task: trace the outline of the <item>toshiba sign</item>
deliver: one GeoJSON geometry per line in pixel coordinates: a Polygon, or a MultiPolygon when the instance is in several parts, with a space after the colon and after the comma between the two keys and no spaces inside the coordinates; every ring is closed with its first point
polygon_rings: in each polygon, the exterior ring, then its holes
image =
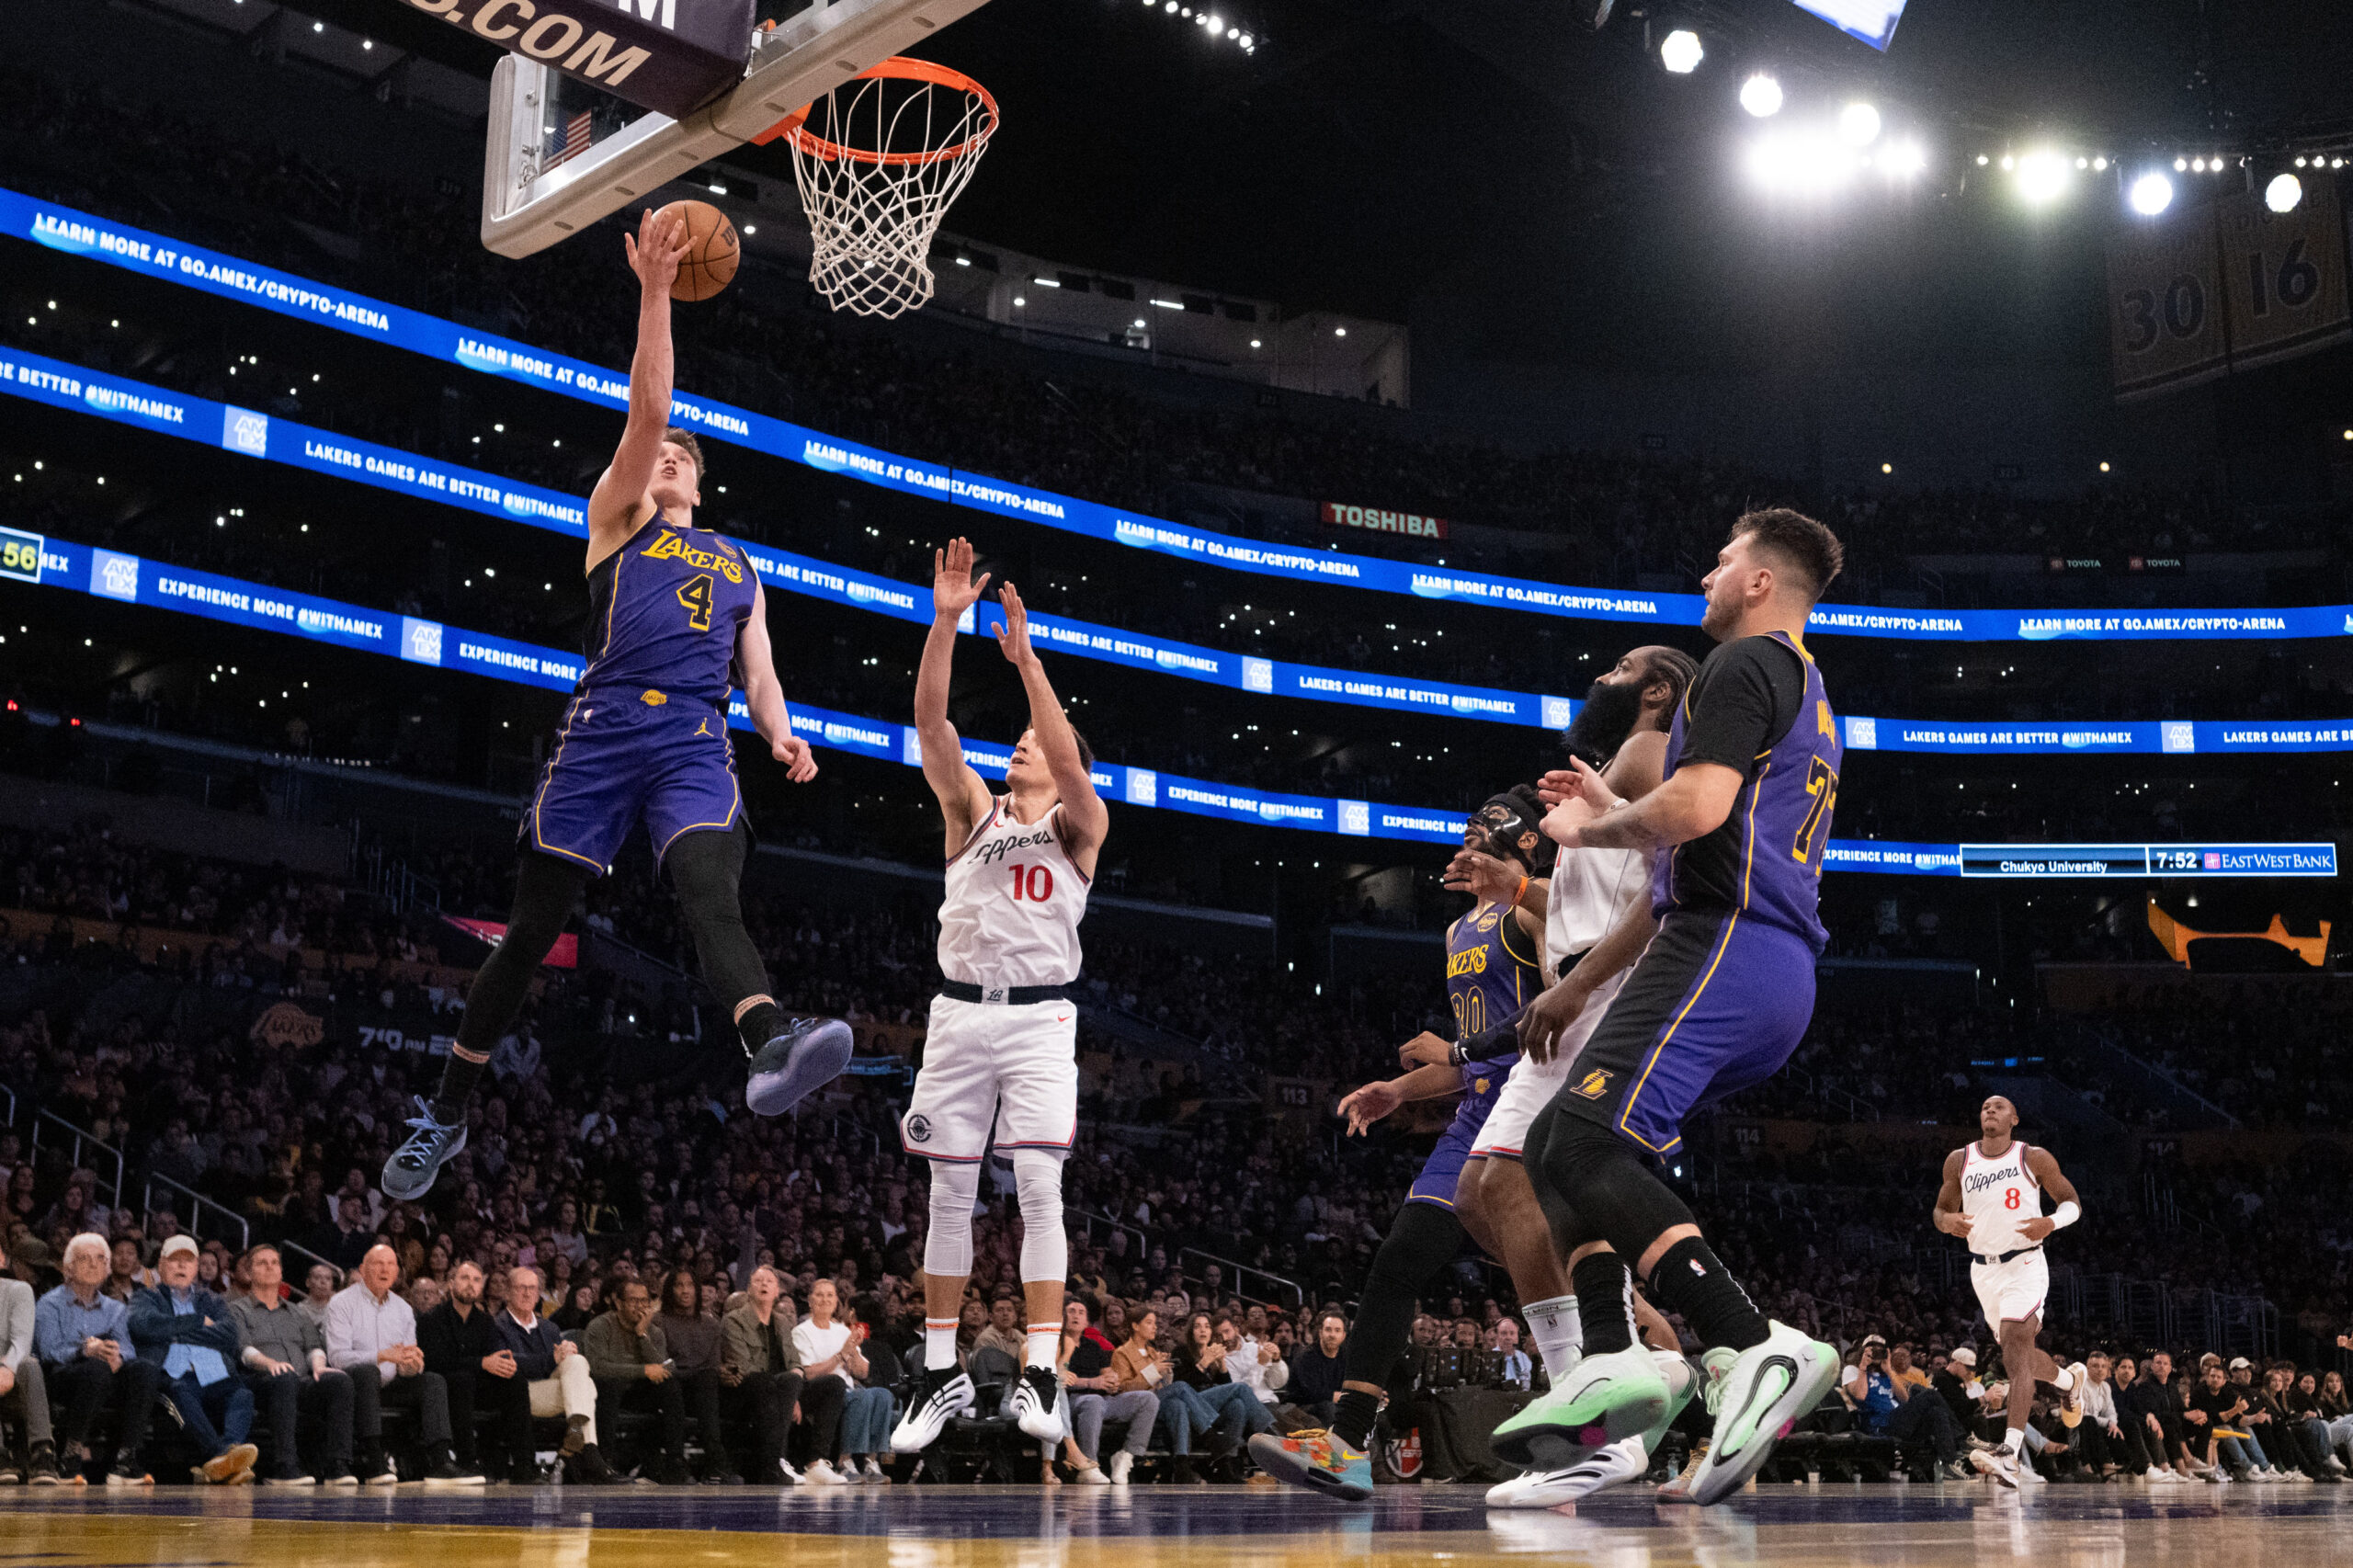
{"type": "Polygon", "coordinates": [[[1410,513],[1347,504],[1326,502],[1322,505],[1322,519],[1325,524],[1369,531],[1441,540],[1448,538],[1449,525],[1446,519],[1410,513]]]}

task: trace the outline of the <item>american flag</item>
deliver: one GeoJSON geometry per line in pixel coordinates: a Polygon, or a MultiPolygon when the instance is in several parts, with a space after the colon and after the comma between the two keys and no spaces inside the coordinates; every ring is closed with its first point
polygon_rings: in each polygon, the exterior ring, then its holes
{"type": "Polygon", "coordinates": [[[567,120],[563,145],[548,159],[545,167],[551,169],[586,150],[590,144],[592,115],[585,110],[574,115],[567,120]]]}

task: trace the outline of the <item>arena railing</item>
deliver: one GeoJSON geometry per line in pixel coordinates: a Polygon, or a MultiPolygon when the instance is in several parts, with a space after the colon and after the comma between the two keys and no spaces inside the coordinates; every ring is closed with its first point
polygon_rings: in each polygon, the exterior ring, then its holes
{"type": "MultiPolygon", "coordinates": [[[[1285,1304],[1271,1295],[1258,1295],[1246,1282],[1256,1280],[1287,1293],[1289,1306],[1297,1307],[1307,1305],[1303,1288],[1296,1281],[1272,1273],[1267,1270],[1194,1247],[1183,1247],[1177,1255],[1181,1266],[1188,1260],[1199,1259],[1202,1265],[1214,1264],[1224,1269],[1229,1292],[1249,1301],[1270,1305],[1285,1304]]],[[[1199,1279],[1199,1272],[1188,1269],[1188,1278],[1199,1279]]]]}
{"type": "MultiPolygon", "coordinates": [[[[142,1212],[153,1213],[158,1206],[154,1199],[159,1188],[169,1196],[175,1214],[184,1198],[191,1206],[187,1223],[188,1233],[200,1240],[206,1239],[203,1227],[208,1215],[214,1217],[223,1229],[233,1226],[237,1251],[242,1254],[250,1244],[250,1225],[244,1218],[217,1201],[172,1178],[150,1172],[144,1178],[142,1195],[142,1212]]],[[[227,1240],[225,1233],[217,1239],[227,1240]]]]}
{"type": "MultiPolygon", "coordinates": [[[[440,505],[453,506],[577,539],[585,536],[585,499],[19,351],[0,350],[0,391],[211,446],[217,437],[230,450],[440,505]]],[[[1227,651],[1062,616],[1032,615],[1032,633],[1045,650],[1252,694],[1551,730],[1565,728],[1583,706],[1571,698],[1298,663],[1227,651]]],[[[2255,755],[2353,750],[2353,719],[2308,721],[1963,722],[1847,714],[1839,717],[1841,744],[1849,749],[1972,756],[2255,755]]],[[[922,587],[761,545],[742,545],[762,582],[782,592],[911,623],[928,624],[928,603],[922,587]]],[[[969,609],[959,631],[990,637],[1004,619],[1000,606],[988,601],[969,609]]],[[[407,617],[404,623],[438,634],[440,624],[407,617]]]]}
{"type": "Polygon", "coordinates": [[[49,1135],[51,1146],[62,1139],[71,1139],[70,1163],[76,1168],[98,1169],[83,1156],[91,1151],[103,1155],[111,1163],[113,1177],[108,1188],[109,1208],[119,1209],[123,1201],[127,1165],[122,1150],[97,1138],[95,1134],[44,1108],[35,1109],[31,1144],[36,1153],[44,1146],[43,1129],[57,1129],[49,1135]]]}
{"type": "MultiPolygon", "coordinates": [[[[1700,596],[1576,587],[1322,550],[1268,546],[871,448],[710,399],[677,392],[672,417],[698,434],[877,486],[1205,564],[1259,575],[1586,620],[1697,626],[1705,605],[1700,596]]],[[[191,288],[611,411],[627,406],[627,374],[15,192],[0,189],[0,233],[147,277],[191,288]]],[[[1823,604],[1813,613],[1810,632],[1938,642],[1996,642],[2261,639],[2345,636],[2353,606],[2173,610],[2047,609],[1935,610],[1823,604]]],[[[269,416],[242,408],[220,426],[223,446],[267,430],[269,416]]]]}
{"type": "MultiPolygon", "coordinates": [[[[305,1276],[311,1267],[324,1266],[333,1271],[338,1289],[347,1280],[347,1275],[346,1270],[313,1251],[290,1239],[272,1240],[269,1244],[278,1249],[282,1255],[290,1254],[302,1261],[302,1271],[305,1276]]],[[[294,1278],[293,1270],[286,1270],[290,1281],[294,1278]]]]}

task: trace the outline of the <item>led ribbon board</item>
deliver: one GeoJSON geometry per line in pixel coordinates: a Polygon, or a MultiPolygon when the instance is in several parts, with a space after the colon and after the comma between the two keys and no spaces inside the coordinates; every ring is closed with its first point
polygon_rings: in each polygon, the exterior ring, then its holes
{"type": "MultiPolygon", "coordinates": [[[[0,348],[0,392],[411,496],[494,516],[580,539],[586,535],[585,499],[213,401],[162,389],[40,356],[0,348]]],[[[1058,616],[1032,615],[1032,638],[1051,651],[1254,693],[1556,730],[1565,727],[1583,705],[1568,698],[1304,665],[1236,653],[1058,616]]],[[[2087,723],[1968,723],[1847,715],[1841,719],[1845,748],[1972,755],[2234,754],[2353,751],[2353,720],[2269,722],[2125,721],[2087,723]]],[[[917,624],[931,619],[927,593],[921,587],[740,540],[764,583],[795,594],[917,624]]],[[[992,635],[1003,610],[990,600],[968,611],[960,631],[992,635]]],[[[0,575],[15,574],[0,554],[0,575]]]]}
{"type": "MultiPolygon", "coordinates": [[[[0,559],[15,563],[6,575],[126,603],[182,611],[222,621],[552,690],[571,690],[583,671],[580,656],[421,619],[384,612],[14,529],[0,529],[0,559]]],[[[2332,845],[2072,846],[1985,846],[1834,839],[1826,847],[1825,869],[1959,875],[1972,854],[2088,862],[2096,851],[2114,870],[2045,870],[2042,875],[2334,876],[2335,852],[2332,845]],[[2141,872],[2125,869],[2131,855],[2140,855],[2141,872]]],[[[1092,777],[1105,798],[1133,805],[1267,825],[1321,830],[1347,836],[1459,844],[1465,818],[1453,811],[1251,790],[1124,765],[1096,763],[1092,777]]],[[[794,703],[792,730],[813,744],[920,767],[920,740],[913,726],[794,703]]],[[[1010,747],[967,740],[964,756],[980,773],[1001,778],[1009,762],[1010,747]]],[[[731,698],[728,721],[733,729],[753,729],[745,703],[731,698]]],[[[1968,874],[2033,875],[2022,870],[1994,870],[1968,874]]]]}
{"type": "MultiPolygon", "coordinates": [[[[871,484],[1210,565],[1294,582],[1328,584],[1578,619],[1697,626],[1703,607],[1699,596],[1583,588],[1269,543],[1210,532],[867,447],[713,400],[677,393],[672,418],[699,434],[871,484]]],[[[0,189],[0,233],[190,287],[617,412],[626,407],[627,375],[409,310],[0,189]]],[[[1909,610],[1825,604],[1815,608],[1809,631],[1929,642],[2222,640],[2353,636],[2353,605],[2268,608],[2157,610],[1909,610]]]]}

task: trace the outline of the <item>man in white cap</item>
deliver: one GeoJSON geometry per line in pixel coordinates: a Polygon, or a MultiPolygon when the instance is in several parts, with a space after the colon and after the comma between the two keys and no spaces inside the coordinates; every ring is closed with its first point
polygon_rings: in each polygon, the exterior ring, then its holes
{"type": "Polygon", "coordinates": [[[129,1324],[137,1358],[164,1369],[163,1393],[177,1412],[186,1435],[206,1457],[194,1473],[213,1484],[250,1484],[259,1449],[246,1440],[254,1417],[253,1392],[231,1371],[244,1348],[225,1300],[196,1283],[199,1248],[191,1236],[176,1233],[164,1244],[158,1265],[161,1284],[135,1291],[129,1304],[129,1324]]]}

